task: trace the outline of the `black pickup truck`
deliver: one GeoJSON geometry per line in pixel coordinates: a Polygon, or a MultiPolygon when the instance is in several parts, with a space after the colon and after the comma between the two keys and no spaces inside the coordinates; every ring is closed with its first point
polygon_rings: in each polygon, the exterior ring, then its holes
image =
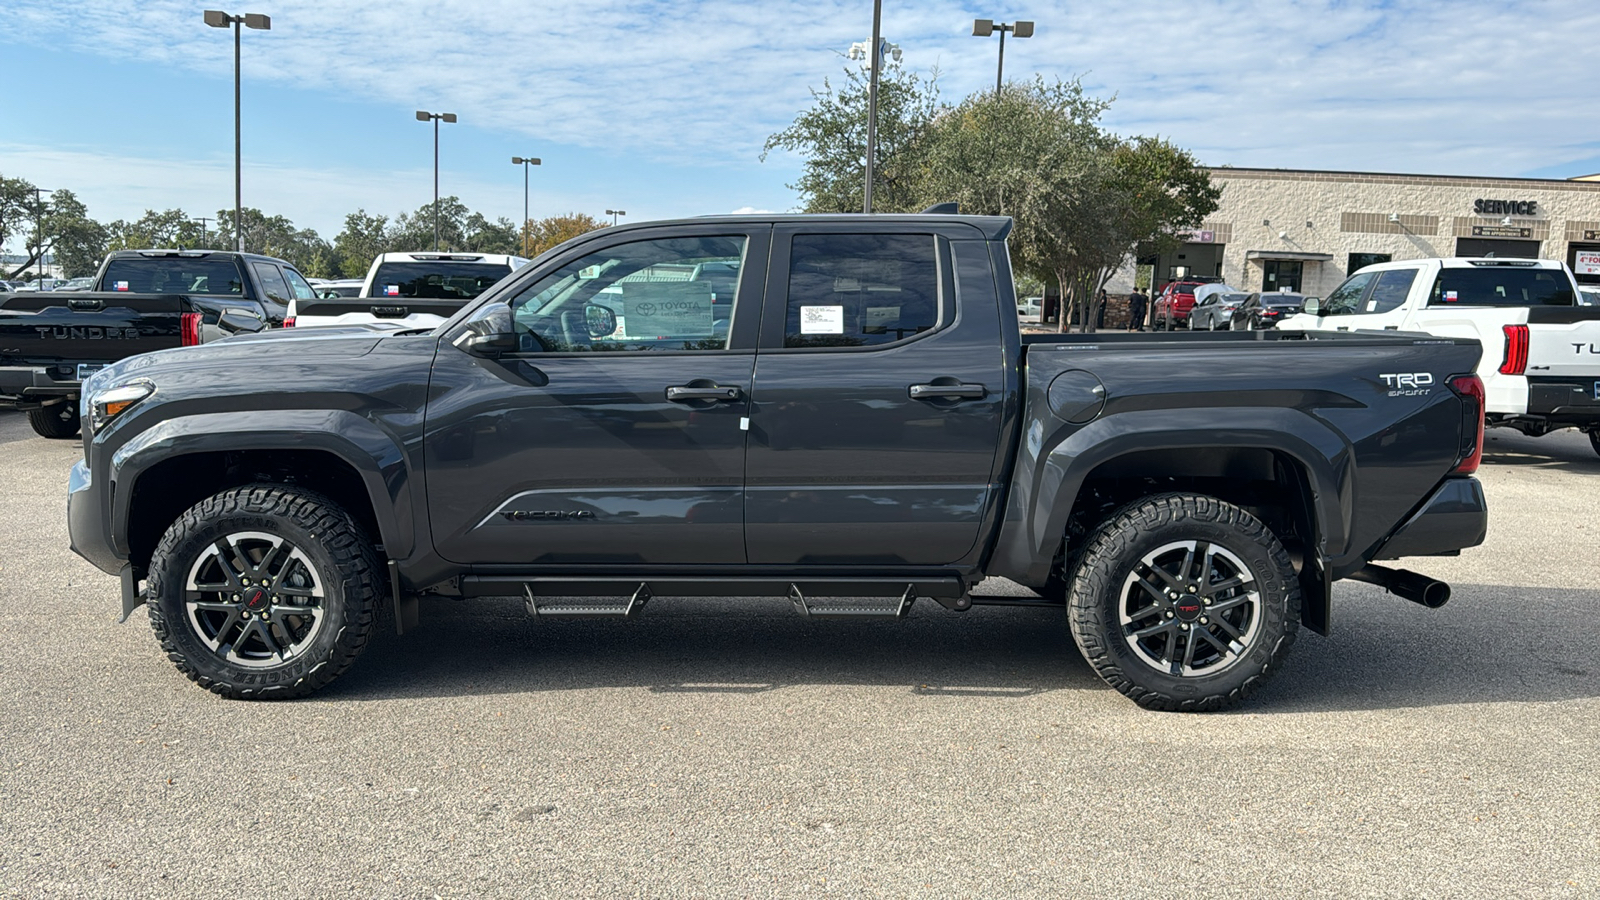
{"type": "Polygon", "coordinates": [[[123,617],[145,602],[160,645],[186,676],[228,698],[296,697],[331,682],[356,659],[382,609],[405,631],[416,625],[424,597],[519,596],[536,617],[632,616],[664,596],[784,597],[808,619],[902,616],[920,599],[957,612],[990,602],[1061,610],[1084,656],[1109,684],[1150,709],[1213,710],[1239,701],[1282,662],[1301,625],[1328,633],[1334,580],[1363,578],[1431,608],[1448,599],[1448,586],[1371,560],[1455,553],[1484,539],[1487,508],[1477,479],[1484,411],[1477,342],[1393,333],[1019,335],[1006,243],[1010,219],[947,215],[727,217],[635,224],[589,234],[555,248],[433,330],[293,329],[134,358],[91,376],[82,460],[70,473],[68,516],[73,549],[122,581],[123,617]],[[1037,591],[1036,600],[974,593],[985,576],[1004,576],[1037,591]]]}
{"type": "Polygon", "coordinates": [[[91,292],[41,292],[0,295],[0,408],[27,410],[33,430],[46,437],[69,438],[79,433],[79,384],[88,374],[116,360],[155,350],[198,344],[233,335],[281,327],[291,298],[315,296],[311,287],[290,263],[266,256],[207,250],[133,250],[113,252],[103,261],[91,292]]]}

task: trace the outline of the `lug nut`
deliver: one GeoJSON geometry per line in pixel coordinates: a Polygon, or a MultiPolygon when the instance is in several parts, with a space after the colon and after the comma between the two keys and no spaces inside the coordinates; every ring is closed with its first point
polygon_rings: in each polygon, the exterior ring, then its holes
{"type": "Polygon", "coordinates": [[[1185,631],[1189,630],[1189,626],[1186,624],[1180,624],[1180,630],[1185,631]]]}
{"type": "Polygon", "coordinates": [[[1189,585],[1187,589],[1189,593],[1197,593],[1197,586],[1193,585],[1189,585]]]}
{"type": "Polygon", "coordinates": [[[1203,603],[1208,606],[1213,603],[1213,599],[1208,597],[1203,599],[1203,603]]]}
{"type": "Polygon", "coordinates": [[[1208,617],[1202,616],[1199,620],[1200,624],[1208,624],[1209,622],[1208,617]]]}
{"type": "Polygon", "coordinates": [[[1167,618],[1171,618],[1175,615],[1173,611],[1169,610],[1165,614],[1167,618]]]}

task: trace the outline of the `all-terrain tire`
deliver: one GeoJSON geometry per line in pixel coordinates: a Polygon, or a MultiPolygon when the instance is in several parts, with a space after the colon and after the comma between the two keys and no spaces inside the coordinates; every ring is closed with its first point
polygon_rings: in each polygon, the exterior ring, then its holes
{"type": "Polygon", "coordinates": [[[178,670],[203,687],[230,699],[284,699],[306,695],[332,682],[351,666],[365,648],[387,593],[371,540],[349,514],[324,496],[300,488],[275,485],[257,485],[227,490],[205,499],[182,514],[165,533],[152,555],[146,589],[151,625],[162,648],[178,670]],[[206,581],[232,585],[218,592],[198,592],[203,571],[206,581]],[[292,590],[320,596],[285,596],[292,590]],[[250,571],[253,560],[261,565],[259,571],[250,571]],[[223,607],[236,605],[238,616],[223,607]],[[298,589],[283,579],[296,579],[298,589]]]}
{"type": "Polygon", "coordinates": [[[77,406],[70,401],[50,406],[29,410],[27,414],[30,425],[36,433],[44,437],[54,439],[69,439],[74,437],[80,432],[80,420],[77,406]]]}
{"type": "Polygon", "coordinates": [[[1206,495],[1171,493],[1146,497],[1115,512],[1091,532],[1068,582],[1067,609],[1071,633],[1086,659],[1105,682],[1149,710],[1211,711],[1229,708],[1249,696],[1280,666],[1295,639],[1300,622],[1301,594],[1293,565],[1281,542],[1261,521],[1236,505],[1206,495]],[[1217,661],[1208,668],[1174,673],[1154,646],[1166,648],[1174,663],[1191,642],[1199,653],[1215,654],[1217,661]],[[1179,559],[1183,573],[1194,571],[1189,563],[1200,546],[1205,548],[1195,581],[1177,580],[1153,571],[1179,559]],[[1219,589],[1231,570],[1242,570],[1251,577],[1230,588],[1219,589]],[[1202,640],[1201,629],[1221,640],[1202,640]],[[1239,643],[1231,653],[1220,645],[1239,643]],[[1139,581],[1161,586],[1152,591],[1139,581]],[[1169,631],[1148,636],[1165,625],[1169,631]]]}
{"type": "Polygon", "coordinates": [[[1592,449],[1598,454],[1600,454],[1600,430],[1587,432],[1588,434],[1592,449]]]}

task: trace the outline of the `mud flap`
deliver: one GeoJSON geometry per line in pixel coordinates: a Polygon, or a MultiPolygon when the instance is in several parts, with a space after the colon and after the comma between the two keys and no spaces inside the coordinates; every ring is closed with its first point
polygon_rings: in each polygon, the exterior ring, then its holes
{"type": "Polygon", "coordinates": [[[145,604],[146,599],[139,585],[140,580],[139,573],[131,563],[124,565],[119,572],[122,594],[122,614],[118,621],[119,624],[124,623],[135,609],[145,604]]]}
{"type": "Polygon", "coordinates": [[[1301,622],[1303,626],[1323,636],[1328,636],[1331,629],[1331,608],[1332,580],[1328,577],[1323,559],[1320,554],[1312,554],[1305,559],[1298,575],[1302,596],[1301,622]]]}

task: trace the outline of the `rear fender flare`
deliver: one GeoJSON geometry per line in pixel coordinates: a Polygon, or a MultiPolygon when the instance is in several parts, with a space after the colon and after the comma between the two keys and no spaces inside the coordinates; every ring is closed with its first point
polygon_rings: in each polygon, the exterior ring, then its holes
{"type": "Polygon", "coordinates": [[[1043,584],[1065,531],[1070,513],[1086,480],[1097,468],[1122,456],[1151,450],[1216,448],[1263,449],[1280,453],[1299,463],[1308,478],[1314,501],[1313,520],[1317,530],[1317,554],[1324,558],[1342,555],[1349,536],[1353,506],[1352,447],[1337,431],[1312,417],[1288,408],[1210,408],[1133,411],[1105,417],[1068,432],[1039,456],[1029,460],[1026,446],[1013,483],[1012,502],[1027,505],[1006,515],[1008,527],[1026,523],[1015,539],[1001,542],[1020,551],[1000,573],[1030,584],[1043,584]]]}
{"type": "Polygon", "coordinates": [[[246,413],[234,412],[191,415],[167,420],[147,429],[114,451],[109,467],[112,481],[111,540],[118,554],[126,558],[129,552],[128,527],[131,501],[138,478],[159,463],[190,454],[260,450],[308,450],[328,452],[351,466],[359,475],[373,509],[387,558],[406,559],[416,547],[415,508],[410,466],[398,440],[371,421],[346,410],[275,410],[246,413]],[[240,427],[253,418],[257,421],[244,429],[240,427]]]}

